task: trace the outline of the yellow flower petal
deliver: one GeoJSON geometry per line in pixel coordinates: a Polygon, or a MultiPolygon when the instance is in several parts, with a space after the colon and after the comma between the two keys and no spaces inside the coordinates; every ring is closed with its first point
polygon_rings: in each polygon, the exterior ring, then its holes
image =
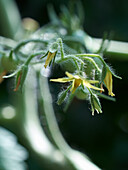
{"type": "Polygon", "coordinates": [[[95,84],[95,83],[99,83],[99,81],[95,80],[87,80],[89,84],[90,83],[95,84]]]}
{"type": "Polygon", "coordinates": [[[65,72],[66,75],[70,78],[74,78],[74,76],[68,72],[65,72]]]}
{"type": "Polygon", "coordinates": [[[80,85],[81,85],[81,81],[83,80],[80,79],[74,79],[72,85],[72,87],[71,90],[73,94],[80,85]]]}
{"type": "Polygon", "coordinates": [[[116,96],[115,95],[112,91],[113,82],[112,77],[112,75],[110,71],[108,70],[106,74],[106,76],[104,80],[104,82],[108,90],[108,94],[112,96],[116,96]]]}
{"type": "Polygon", "coordinates": [[[50,79],[50,81],[63,83],[72,81],[74,79],[70,78],[59,78],[57,79],[50,79]]]}
{"type": "Polygon", "coordinates": [[[64,78],[52,79],[49,81],[59,82],[63,83],[72,81],[72,85],[71,92],[74,93],[79,86],[82,85],[87,86],[85,87],[91,88],[97,90],[104,91],[104,89],[99,88],[92,85],[91,84],[91,83],[96,84],[94,83],[99,83],[99,81],[95,80],[86,80],[80,76],[78,75],[73,75],[68,72],[64,73],[68,76],[68,78],[64,78]]]}
{"type": "Polygon", "coordinates": [[[46,60],[45,63],[44,67],[46,68],[52,59],[54,58],[55,54],[56,53],[53,53],[49,52],[46,60]]]}
{"type": "Polygon", "coordinates": [[[104,89],[99,88],[92,85],[87,81],[83,80],[84,87],[85,86],[89,88],[91,88],[97,90],[104,91],[104,89]]]}

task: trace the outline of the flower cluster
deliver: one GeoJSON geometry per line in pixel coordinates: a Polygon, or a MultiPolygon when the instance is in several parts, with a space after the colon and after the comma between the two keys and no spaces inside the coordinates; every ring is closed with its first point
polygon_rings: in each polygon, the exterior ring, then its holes
{"type": "MultiPolygon", "coordinates": [[[[66,87],[66,90],[62,91],[61,92],[58,96],[58,104],[62,104],[67,99],[68,101],[68,95],[70,98],[70,95],[78,97],[80,99],[84,99],[89,100],[91,105],[92,114],[93,116],[96,109],[97,113],[102,113],[102,110],[100,102],[98,97],[101,93],[105,91],[104,87],[108,89],[108,94],[112,97],[116,95],[113,92],[113,83],[112,76],[114,76],[118,78],[121,78],[114,74],[110,67],[109,67],[101,56],[97,54],[83,53],[76,53],[65,55],[62,39],[58,37],[56,41],[52,41],[50,44],[42,40],[35,40],[37,39],[32,40],[32,43],[33,42],[37,42],[44,43],[45,49],[29,55],[27,59],[22,62],[21,66],[18,65],[19,59],[17,59],[17,52],[21,46],[30,42],[30,41],[21,42],[21,43],[17,45],[14,49],[12,49],[8,57],[8,61],[11,63],[18,63],[17,65],[17,69],[11,74],[10,75],[6,75],[7,71],[6,70],[8,69],[4,69],[0,76],[0,82],[2,82],[4,77],[5,78],[9,78],[15,76],[16,76],[16,85],[14,89],[14,91],[21,90],[21,92],[29,69],[29,65],[30,67],[32,62],[31,62],[34,57],[40,56],[40,62],[44,61],[43,62],[44,68],[46,68],[52,64],[56,63],[61,65],[64,70],[67,77],[54,79],[50,79],[50,81],[54,82],[65,83],[69,82],[70,85],[66,87]],[[46,46],[47,44],[47,49],[46,51],[46,46]]],[[[12,71],[11,68],[8,72],[12,71]]],[[[5,65],[4,68],[6,68],[5,65]]],[[[102,96],[103,98],[103,93],[102,96]]]]}

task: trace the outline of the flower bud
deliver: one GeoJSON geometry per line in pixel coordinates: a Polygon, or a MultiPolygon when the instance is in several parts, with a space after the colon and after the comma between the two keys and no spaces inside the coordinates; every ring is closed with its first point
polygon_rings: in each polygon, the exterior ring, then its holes
{"type": "Polygon", "coordinates": [[[24,65],[21,70],[17,73],[16,82],[16,88],[13,90],[16,91],[19,89],[22,91],[22,90],[27,74],[28,70],[28,66],[26,65],[24,65]]]}
{"type": "Polygon", "coordinates": [[[96,94],[91,93],[91,99],[90,99],[92,111],[92,115],[94,115],[94,112],[96,109],[97,113],[102,113],[101,106],[100,102],[96,94]]]}

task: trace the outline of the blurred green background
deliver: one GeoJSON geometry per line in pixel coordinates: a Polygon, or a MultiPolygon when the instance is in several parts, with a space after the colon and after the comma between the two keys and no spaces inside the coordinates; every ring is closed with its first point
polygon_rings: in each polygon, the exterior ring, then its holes
{"type": "MultiPolygon", "coordinates": [[[[59,125],[62,132],[64,136],[67,141],[72,147],[81,151],[89,156],[94,163],[103,169],[110,170],[128,170],[128,102],[127,98],[128,94],[128,60],[117,59],[110,57],[105,60],[111,64],[118,74],[118,75],[122,77],[122,81],[114,78],[114,90],[113,90],[116,95],[116,102],[108,101],[104,99],[101,99],[102,109],[103,107],[103,113],[99,115],[92,116],[89,107],[89,103],[86,101],[82,101],[75,98],[73,102],[66,113],[62,113],[62,106],[56,106],[57,93],[60,91],[51,86],[51,92],[55,93],[53,97],[55,111],[57,116],[59,125]]],[[[99,38],[103,37],[104,31],[113,31],[114,33],[113,40],[116,40],[128,42],[128,0],[96,0],[84,0],[82,1],[85,13],[84,30],[91,36],[99,38]]],[[[38,21],[41,26],[48,23],[49,19],[47,9],[47,4],[52,3],[58,15],[62,4],[68,5],[69,1],[61,0],[20,0],[16,0],[20,13],[22,18],[26,17],[30,17],[38,21]]],[[[3,107],[6,103],[12,104],[9,95],[10,79],[0,84],[0,106],[3,107]]],[[[27,162],[30,170],[40,169],[40,168],[36,161],[30,156],[27,162]]],[[[4,126],[13,131],[14,127],[4,126]]],[[[2,30],[0,34],[2,36],[2,30]]],[[[57,86],[58,89],[61,87],[57,86]]],[[[58,70],[59,68],[55,68],[58,70]]]]}

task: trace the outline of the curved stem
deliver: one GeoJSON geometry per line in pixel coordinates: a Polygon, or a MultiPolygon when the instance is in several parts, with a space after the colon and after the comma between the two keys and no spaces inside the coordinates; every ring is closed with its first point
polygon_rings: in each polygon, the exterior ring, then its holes
{"type": "Polygon", "coordinates": [[[104,66],[105,65],[106,67],[106,63],[105,62],[101,56],[97,54],[92,54],[86,53],[84,54],[75,54],[76,57],[78,57],[78,56],[84,59],[86,57],[96,57],[100,59],[104,66]]]}
{"type": "Polygon", "coordinates": [[[61,38],[58,38],[57,41],[58,42],[60,46],[61,58],[62,60],[64,57],[64,52],[63,43],[61,38]]]}
{"type": "Polygon", "coordinates": [[[16,55],[16,54],[21,47],[27,44],[32,42],[39,43],[47,44],[48,42],[44,40],[40,39],[27,39],[29,40],[24,40],[19,43],[18,44],[13,50],[13,51],[15,54],[17,59],[18,59],[18,55],[16,55]]]}
{"type": "Polygon", "coordinates": [[[56,145],[59,149],[71,163],[76,170],[90,170],[94,169],[95,170],[99,170],[99,168],[90,161],[88,159],[86,156],[77,151],[72,149],[66,142],[60,131],[55,117],[54,112],[52,105],[52,97],[51,97],[48,85],[47,78],[42,76],[40,76],[40,90],[43,101],[44,110],[48,127],[52,138],[56,145]]]}
{"type": "Polygon", "coordinates": [[[25,63],[25,65],[28,65],[33,58],[44,53],[44,51],[40,51],[38,52],[37,52],[29,56],[25,63]]]}
{"type": "Polygon", "coordinates": [[[59,169],[66,170],[64,169],[71,170],[71,167],[68,161],[63,154],[63,153],[53,146],[49,140],[48,139],[42,127],[41,126],[40,121],[38,115],[37,99],[36,92],[36,76],[35,71],[31,69],[31,77],[30,75],[27,79],[26,85],[25,83],[24,99],[23,99],[25,111],[23,113],[23,108],[21,112],[22,112],[22,117],[20,121],[22,122],[21,125],[22,126],[21,129],[31,151],[33,151],[36,158],[38,159],[42,166],[49,170],[55,170],[59,169]]]}
{"type": "Polygon", "coordinates": [[[100,68],[98,66],[93,59],[88,57],[84,57],[83,59],[84,59],[92,63],[92,64],[98,72],[101,72],[100,68]]]}

